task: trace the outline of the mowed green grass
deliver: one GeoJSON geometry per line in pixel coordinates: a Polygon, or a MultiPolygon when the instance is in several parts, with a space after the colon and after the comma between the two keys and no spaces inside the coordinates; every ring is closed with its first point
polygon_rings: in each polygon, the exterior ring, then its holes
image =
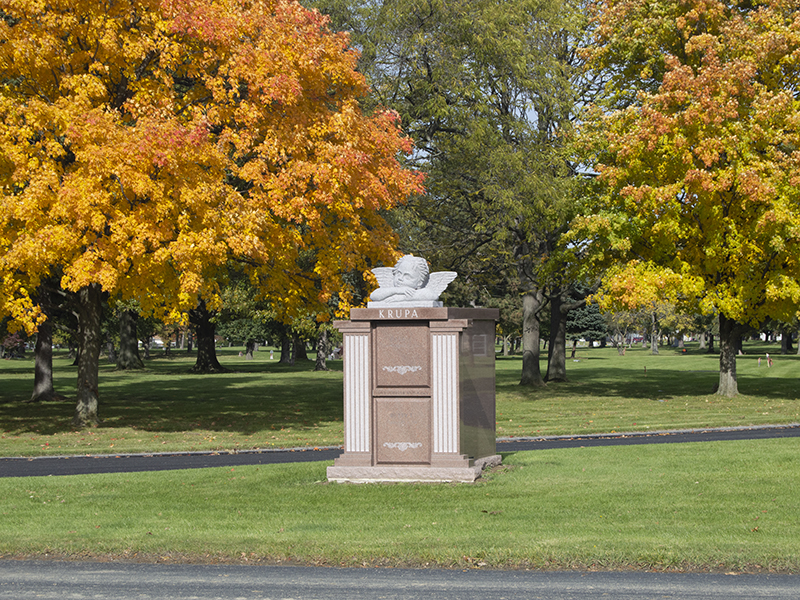
{"type": "MultiPolygon", "coordinates": [[[[503,466],[473,484],[432,484],[354,485],[326,483],[326,462],[284,465],[39,478],[0,478],[0,557],[46,557],[168,561],[284,562],[335,565],[431,566],[484,568],[709,570],[730,572],[765,571],[800,573],[800,438],[768,440],[553,450],[504,454],[503,466]]],[[[338,445],[342,439],[342,363],[331,361],[332,372],[314,373],[312,363],[283,367],[262,350],[252,362],[238,356],[239,349],[222,349],[221,360],[233,372],[209,376],[189,374],[193,357],[156,358],[141,372],[118,372],[104,364],[101,377],[101,428],[74,432],[70,424],[74,400],[26,405],[32,384],[32,361],[0,361],[0,455],[104,453],[338,445]]],[[[750,346],[738,362],[741,396],[726,400],[710,393],[717,378],[717,358],[692,347],[687,355],[665,348],[657,357],[639,348],[619,357],[613,349],[582,349],[568,364],[570,382],[535,389],[518,387],[520,358],[497,359],[497,430],[500,437],[796,423],[800,420],[799,363],[796,356],[775,356],[775,347],[750,346]],[[775,361],[770,369],[756,360],[769,350],[775,361]]],[[[61,357],[56,360],[55,384],[59,393],[74,397],[75,370],[61,357]]]]}
{"type": "MultiPolygon", "coordinates": [[[[242,348],[221,348],[220,359],[231,373],[200,376],[189,372],[195,358],[176,351],[170,360],[161,356],[147,361],[145,371],[118,371],[108,362],[101,365],[100,412],[102,427],[76,432],[71,424],[74,407],[76,369],[64,356],[54,360],[55,389],[68,399],[61,401],[26,405],[32,389],[33,359],[0,361],[0,456],[251,449],[258,448],[341,445],[343,437],[342,361],[329,361],[330,372],[313,372],[313,361],[288,367],[269,359],[269,350],[262,349],[251,362],[238,355],[242,348]]],[[[614,349],[579,348],[575,359],[567,359],[569,381],[538,389],[518,386],[522,361],[517,357],[497,358],[497,436],[512,437],[800,423],[800,356],[778,356],[776,346],[748,345],[746,354],[737,359],[741,395],[730,400],[711,393],[718,378],[718,358],[691,346],[685,355],[673,348],[663,348],[657,357],[639,347],[620,357],[614,349]],[[768,351],[774,358],[773,368],[757,362],[768,351]]]]}
{"type": "Polygon", "coordinates": [[[327,462],[128,474],[0,479],[0,557],[38,557],[260,563],[292,562],[305,564],[481,568],[583,569],[639,569],[740,572],[800,572],[800,438],[769,440],[547,450],[504,455],[503,466],[475,484],[329,484],[324,481],[327,462]]]}

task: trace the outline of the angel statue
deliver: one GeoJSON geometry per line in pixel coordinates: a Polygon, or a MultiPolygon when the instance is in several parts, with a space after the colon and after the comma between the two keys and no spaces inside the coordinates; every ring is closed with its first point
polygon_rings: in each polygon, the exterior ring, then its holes
{"type": "Polygon", "coordinates": [[[372,273],[376,276],[379,286],[371,295],[368,307],[393,306],[409,306],[442,307],[442,302],[438,301],[439,296],[453,280],[457,277],[457,273],[448,271],[429,273],[427,261],[423,258],[410,255],[405,255],[398,260],[394,267],[381,267],[372,269],[372,273]]]}

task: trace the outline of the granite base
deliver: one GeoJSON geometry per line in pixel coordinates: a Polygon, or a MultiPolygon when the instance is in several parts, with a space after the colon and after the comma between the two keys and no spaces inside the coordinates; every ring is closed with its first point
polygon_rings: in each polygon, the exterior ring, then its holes
{"type": "Polygon", "coordinates": [[[469,467],[442,467],[419,465],[334,466],[326,468],[328,481],[340,483],[377,483],[400,482],[473,482],[478,479],[485,468],[501,465],[501,457],[496,455],[475,459],[474,465],[469,467]]]}

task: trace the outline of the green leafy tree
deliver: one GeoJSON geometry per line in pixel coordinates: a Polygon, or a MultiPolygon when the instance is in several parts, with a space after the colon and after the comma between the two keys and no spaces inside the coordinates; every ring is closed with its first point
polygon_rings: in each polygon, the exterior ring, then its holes
{"type": "MultiPolygon", "coordinates": [[[[429,258],[434,268],[457,271],[460,275],[448,292],[466,304],[478,301],[482,290],[491,290],[502,296],[513,290],[524,296],[521,326],[524,342],[522,383],[543,385],[539,364],[539,320],[549,296],[562,297],[573,282],[554,279],[551,275],[565,271],[560,241],[573,212],[572,169],[567,150],[576,99],[581,93],[580,61],[574,52],[586,24],[578,4],[553,0],[405,0],[391,1],[341,0],[307,0],[331,15],[336,26],[353,32],[354,42],[363,50],[360,65],[372,86],[377,101],[400,112],[405,131],[416,141],[413,164],[426,173],[426,193],[413,198],[406,207],[393,211],[391,219],[402,248],[429,258]]],[[[553,355],[564,369],[563,353],[553,355]]]]}
{"type": "Polygon", "coordinates": [[[566,332],[567,338],[573,342],[573,357],[574,355],[576,342],[582,339],[588,342],[600,341],[603,346],[608,333],[607,323],[596,304],[590,303],[572,311],[568,315],[566,325],[566,332]]]}

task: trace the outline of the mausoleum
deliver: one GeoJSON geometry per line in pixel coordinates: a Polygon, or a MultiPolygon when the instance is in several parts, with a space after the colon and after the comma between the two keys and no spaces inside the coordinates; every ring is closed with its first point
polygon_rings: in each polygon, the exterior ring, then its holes
{"type": "MultiPolygon", "coordinates": [[[[495,326],[500,311],[493,309],[443,307],[438,297],[456,273],[426,273],[409,276],[403,270],[411,261],[404,256],[395,268],[387,268],[376,275],[380,284],[367,308],[352,309],[350,321],[338,321],[334,324],[343,333],[344,365],[344,452],[327,471],[329,481],[348,482],[432,481],[474,481],[485,467],[501,462],[495,447],[495,364],[494,348],[495,326]]],[[[422,260],[413,256],[419,269],[422,260]]]]}

